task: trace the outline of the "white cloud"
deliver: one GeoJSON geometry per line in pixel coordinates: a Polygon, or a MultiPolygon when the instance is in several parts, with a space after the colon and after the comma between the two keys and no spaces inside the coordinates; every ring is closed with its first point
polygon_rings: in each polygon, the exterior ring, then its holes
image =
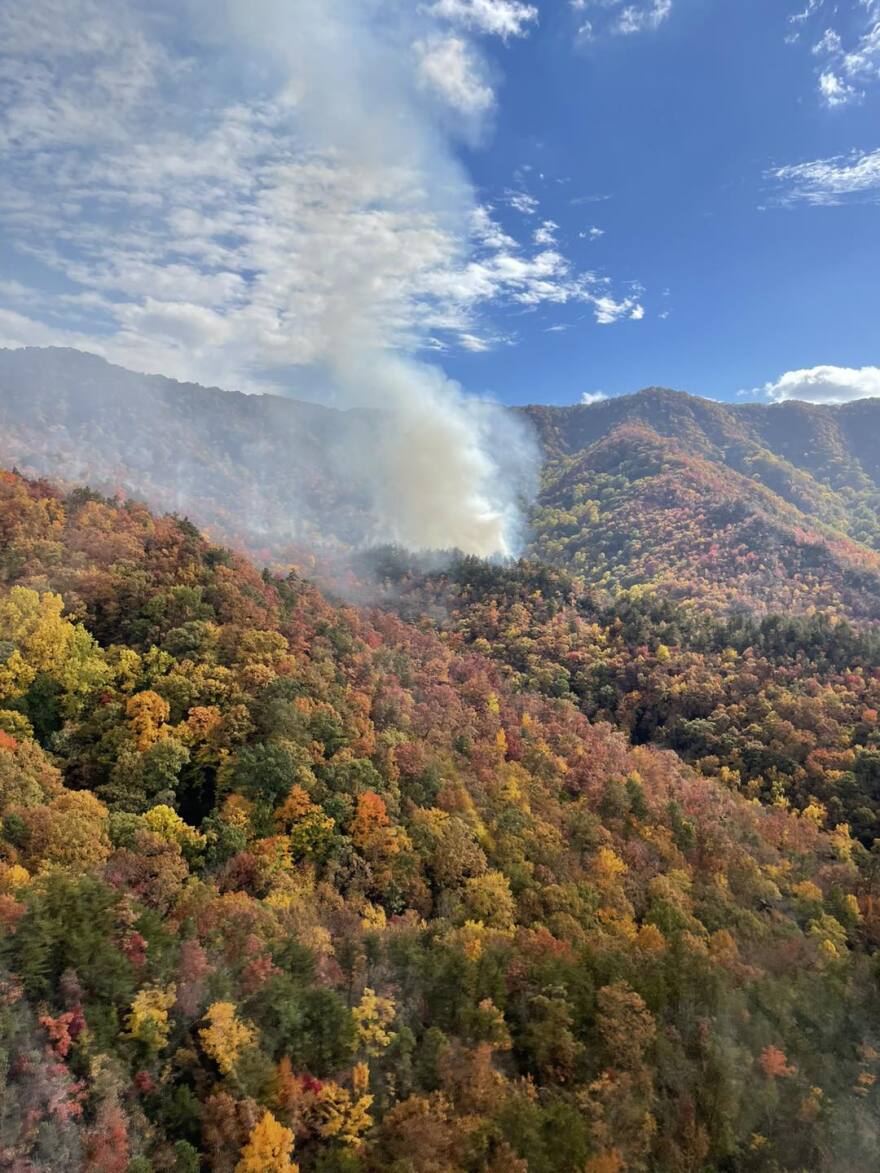
{"type": "Polygon", "coordinates": [[[873,21],[851,51],[847,52],[843,58],[843,68],[847,75],[856,78],[866,78],[876,81],[880,76],[880,21],[876,10],[872,9],[871,20],[873,21]]]}
{"type": "Polygon", "coordinates": [[[533,5],[511,0],[436,0],[427,9],[432,15],[483,33],[498,35],[503,38],[526,35],[529,25],[538,20],[538,9],[533,5]]]}
{"type": "Polygon", "coordinates": [[[600,238],[605,235],[605,230],[595,226],[592,226],[586,230],[579,232],[579,238],[584,239],[595,240],[600,238]]]}
{"type": "Polygon", "coordinates": [[[637,321],[642,320],[644,316],[644,307],[632,298],[617,300],[607,295],[597,297],[593,299],[596,320],[598,324],[603,325],[613,324],[625,318],[637,321]]]}
{"type": "Polygon", "coordinates": [[[618,35],[630,35],[641,32],[655,30],[668,19],[672,12],[673,0],[635,0],[627,4],[622,0],[570,0],[570,7],[579,17],[576,37],[583,42],[588,42],[603,34],[618,35]],[[588,13],[590,18],[583,19],[588,13]]]}
{"type": "Polygon", "coordinates": [[[591,405],[605,401],[609,398],[604,392],[600,391],[594,392],[583,392],[580,399],[580,403],[583,405],[591,405]]]}
{"type": "Polygon", "coordinates": [[[505,199],[509,206],[523,215],[533,215],[538,211],[539,205],[538,200],[525,192],[517,191],[507,191],[505,194],[505,199]]]}
{"type": "Polygon", "coordinates": [[[829,365],[787,372],[774,382],[766,384],[763,389],[763,394],[775,401],[799,400],[817,404],[839,404],[870,397],[880,397],[880,367],[849,368],[829,365]]]}
{"type": "Polygon", "coordinates": [[[801,24],[805,22],[822,6],[823,0],[807,0],[806,7],[802,10],[789,16],[789,23],[794,24],[801,24]]]}
{"type": "Polygon", "coordinates": [[[838,205],[852,198],[880,200],[880,149],[867,153],[858,153],[778,167],[767,175],[783,187],[782,203],[804,202],[817,205],[838,205]]]}
{"type": "Polygon", "coordinates": [[[855,88],[844,81],[831,70],[824,70],[819,77],[819,91],[823,101],[830,108],[846,105],[858,99],[862,95],[855,88]]]}
{"type": "Polygon", "coordinates": [[[420,80],[456,112],[470,116],[484,113],[494,105],[494,92],[484,78],[482,62],[467,41],[457,36],[437,36],[425,41],[417,41],[414,47],[417,55],[420,80]]]}
{"type": "Polygon", "coordinates": [[[0,4],[0,150],[27,149],[33,151],[62,144],[100,143],[118,145],[129,141],[131,119],[148,120],[155,106],[156,92],[160,85],[171,99],[187,73],[185,63],[167,52],[163,46],[147,33],[133,8],[125,3],[106,4],[98,0],[34,0],[27,4],[0,4]]]}
{"type": "MultiPolygon", "coordinates": [[[[818,72],[818,89],[821,101],[830,108],[839,108],[864,98],[865,88],[880,81],[880,5],[874,0],[850,0],[847,4],[834,6],[830,14],[839,24],[838,28],[826,26],[813,44],[812,54],[821,60],[818,72]]],[[[818,21],[818,14],[823,7],[822,3],[811,0],[805,9],[789,18],[790,24],[803,28],[818,21]]],[[[800,32],[795,32],[787,40],[800,41],[800,32]]]]}
{"type": "Polygon", "coordinates": [[[493,210],[491,206],[485,205],[477,205],[472,212],[471,223],[471,235],[476,243],[490,250],[501,251],[515,250],[518,246],[514,238],[505,232],[493,217],[493,210]]]}
{"type": "Polygon", "coordinates": [[[492,348],[492,344],[490,340],[482,338],[467,332],[463,332],[459,336],[460,343],[464,349],[475,353],[488,351],[492,348]]]}
{"type": "Polygon", "coordinates": [[[835,54],[842,51],[842,40],[839,33],[832,29],[828,28],[825,31],[821,39],[813,47],[812,52],[817,55],[824,54],[835,54]]]}
{"type": "Polygon", "coordinates": [[[539,246],[551,246],[557,243],[556,234],[560,225],[551,220],[545,220],[533,234],[534,243],[539,246]]]}
{"type": "Polygon", "coordinates": [[[595,193],[597,194],[586,194],[573,197],[568,202],[573,206],[579,206],[588,204],[604,202],[610,200],[612,197],[608,194],[595,193]]]}
{"type": "Polygon", "coordinates": [[[672,0],[650,0],[649,4],[629,5],[623,10],[616,25],[616,31],[624,35],[628,35],[646,30],[655,30],[670,16],[672,9],[672,0]]]}
{"type": "MultiPolygon", "coordinates": [[[[136,366],[155,368],[161,339],[162,368],[177,377],[229,383],[251,390],[274,387],[285,369],[323,361],[338,348],[337,321],[375,345],[410,348],[446,333],[464,346],[500,336],[476,325],[489,306],[590,303],[601,281],[575,272],[555,246],[552,221],[542,224],[531,255],[500,227],[487,207],[470,206],[471,192],[442,140],[407,93],[406,57],[352,21],[333,25],[306,0],[285,5],[264,0],[233,5],[235,37],[258,41],[259,52],[291,63],[294,89],[244,101],[216,92],[210,55],[179,61],[139,23],[135,4],[119,2],[111,10],[90,0],[39,0],[17,19],[3,10],[6,57],[16,48],[21,85],[3,96],[2,125],[30,118],[48,91],[64,94],[76,117],[38,126],[40,153],[14,147],[0,181],[0,214],[6,240],[56,272],[69,288],[42,303],[93,310],[93,349],[136,366]],[[109,129],[101,120],[110,82],[127,44],[156,64],[151,83],[139,82],[139,103],[118,103],[109,129]],[[177,73],[186,74],[186,87],[166,102],[162,86],[177,73]],[[32,52],[48,68],[27,82],[32,52]]],[[[451,55],[421,61],[444,98],[464,110],[487,105],[491,92],[466,72],[468,43],[456,37],[451,55]]],[[[539,203],[523,191],[505,197],[521,214],[534,215],[539,203]]],[[[449,37],[422,43],[448,51],[449,37]]]]}

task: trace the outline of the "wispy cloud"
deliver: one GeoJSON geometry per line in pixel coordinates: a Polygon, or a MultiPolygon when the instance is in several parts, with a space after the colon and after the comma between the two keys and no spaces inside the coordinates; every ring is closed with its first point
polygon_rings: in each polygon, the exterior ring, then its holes
{"type": "Polygon", "coordinates": [[[630,2],[623,0],[570,0],[570,6],[578,19],[577,34],[581,41],[590,41],[604,35],[629,35],[658,29],[671,15],[673,8],[673,0],[637,0],[630,2]]]}
{"type": "Polygon", "coordinates": [[[539,246],[554,246],[557,242],[557,233],[559,228],[558,224],[551,220],[545,220],[533,234],[534,243],[539,246]]]}
{"type": "Polygon", "coordinates": [[[538,20],[538,10],[534,5],[512,0],[437,0],[425,6],[432,15],[470,29],[507,38],[525,35],[530,25],[538,20]]]}
{"type": "MultiPolygon", "coordinates": [[[[489,209],[478,206],[443,137],[442,108],[449,106],[475,118],[494,101],[476,49],[465,33],[443,32],[451,24],[502,37],[524,33],[536,16],[531,5],[453,1],[434,4],[383,42],[356,18],[333,21],[314,0],[233,2],[229,41],[241,37],[268,82],[260,93],[218,89],[230,43],[197,41],[200,25],[185,27],[191,51],[184,56],[160,35],[163,25],[176,32],[170,6],[155,23],[135,1],[108,6],[95,0],[37,0],[28,7],[0,11],[0,71],[11,82],[2,93],[0,136],[8,158],[0,184],[0,215],[6,240],[51,275],[40,317],[51,322],[78,297],[78,329],[107,357],[138,367],[255,390],[275,385],[288,369],[321,362],[336,345],[334,326],[357,306],[357,332],[379,345],[412,350],[438,336],[473,349],[473,339],[499,336],[480,319],[503,306],[532,306],[609,296],[604,279],[578,273],[558,249],[549,219],[524,246],[502,229],[489,209]]],[[[505,196],[511,209],[535,215],[539,202],[523,190],[505,196]]],[[[38,290],[30,290],[29,309],[39,309],[38,290]]]]}
{"type": "Polygon", "coordinates": [[[767,172],[767,177],[778,185],[780,203],[804,203],[825,206],[839,205],[852,200],[880,201],[880,149],[866,153],[856,153],[779,167],[767,172]]]}
{"type": "Polygon", "coordinates": [[[529,216],[533,215],[538,211],[539,205],[539,201],[534,197],[523,191],[518,191],[508,190],[505,194],[505,201],[511,208],[523,215],[529,216]]]}
{"type": "MultiPolygon", "coordinates": [[[[206,0],[32,0],[26,5],[0,5],[0,225],[5,249],[22,262],[7,268],[0,294],[0,345],[59,343],[88,349],[131,368],[251,391],[317,388],[343,402],[385,406],[392,421],[376,478],[377,501],[396,540],[460,545],[478,553],[507,548],[512,498],[498,482],[485,437],[501,425],[419,354],[457,346],[472,352],[509,342],[513,333],[496,319],[577,303],[603,324],[640,315],[637,294],[618,295],[607,278],[577,269],[551,235],[516,237],[493,208],[478,201],[454,150],[462,127],[469,134],[496,100],[477,37],[523,35],[536,19],[531,5],[485,0],[393,5],[392,19],[376,20],[374,6],[351,0],[231,0],[219,7],[206,0]],[[444,471],[413,488],[408,472],[418,463],[444,471]]],[[[537,214],[537,203],[523,191],[509,198],[523,212],[537,214]]]]}
{"type": "Polygon", "coordinates": [[[820,74],[818,83],[820,96],[825,104],[830,108],[846,105],[858,100],[861,96],[859,91],[831,70],[825,70],[820,74]]]}
{"type": "Polygon", "coordinates": [[[807,6],[789,15],[790,34],[787,39],[793,43],[812,39],[811,53],[819,62],[816,72],[818,94],[822,103],[831,109],[844,107],[862,100],[868,89],[880,81],[880,4],[875,0],[846,0],[841,4],[829,5],[820,0],[808,0],[807,6]]]}
{"type": "Polygon", "coordinates": [[[616,26],[616,31],[625,35],[658,28],[669,16],[672,10],[672,0],[650,0],[648,4],[628,5],[622,12],[616,26]]]}

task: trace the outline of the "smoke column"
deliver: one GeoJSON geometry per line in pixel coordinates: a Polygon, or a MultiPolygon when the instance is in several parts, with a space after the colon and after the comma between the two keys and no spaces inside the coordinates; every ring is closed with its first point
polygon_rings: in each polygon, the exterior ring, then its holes
{"type": "Polygon", "coordinates": [[[446,256],[461,262],[474,209],[473,195],[415,78],[413,50],[419,31],[416,6],[353,0],[232,0],[227,9],[230,31],[283,70],[282,88],[293,104],[304,145],[326,169],[325,200],[300,211],[304,229],[290,263],[318,276],[319,321],[316,363],[326,371],[337,406],[376,407],[384,413],[380,440],[372,450],[348,453],[349,462],[373,488],[375,513],[386,537],[413,548],[456,548],[482,556],[513,553],[517,538],[517,495],[530,492],[537,460],[524,428],[499,406],[467,397],[438,367],[418,361],[405,351],[420,343],[418,311],[420,273],[406,249],[428,249],[421,261],[427,269],[446,256]]]}

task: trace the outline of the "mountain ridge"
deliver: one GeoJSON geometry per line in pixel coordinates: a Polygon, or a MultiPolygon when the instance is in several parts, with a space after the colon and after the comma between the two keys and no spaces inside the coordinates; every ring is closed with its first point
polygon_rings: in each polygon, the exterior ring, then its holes
{"type": "MultiPolygon", "coordinates": [[[[668,388],[651,387],[592,405],[513,407],[537,439],[543,459],[540,491],[530,516],[526,552],[585,575],[589,586],[610,590],[643,582],[704,606],[762,611],[837,607],[860,621],[880,619],[880,399],[840,405],[724,403],[668,388]],[[752,564],[737,565],[736,526],[749,528],[752,564]],[[650,431],[653,469],[642,467],[648,436],[650,431]],[[675,480],[686,472],[692,491],[683,495],[675,480]],[[599,455],[613,453],[610,465],[600,468],[599,455]],[[645,548],[633,554],[634,535],[645,548]]],[[[369,486],[346,457],[352,448],[379,442],[382,412],[331,407],[278,395],[252,396],[130,371],[75,349],[0,350],[0,460],[27,473],[146,500],[152,507],[186,514],[220,540],[247,550],[257,561],[302,564],[315,549],[339,553],[387,539],[376,525],[369,486]]]]}

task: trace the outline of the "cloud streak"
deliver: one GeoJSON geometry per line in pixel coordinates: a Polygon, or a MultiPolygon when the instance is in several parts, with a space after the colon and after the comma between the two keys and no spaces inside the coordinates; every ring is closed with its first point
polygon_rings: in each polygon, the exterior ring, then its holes
{"type": "Polygon", "coordinates": [[[855,200],[874,201],[880,199],[880,149],[874,151],[834,157],[774,168],[767,173],[767,178],[775,182],[781,194],[779,198],[782,203],[805,203],[820,206],[834,206],[855,200]]]}
{"type": "Polygon", "coordinates": [[[526,34],[530,25],[538,20],[538,10],[534,5],[512,0],[436,0],[426,8],[433,15],[464,27],[484,33],[497,35],[503,38],[522,36],[526,34]]]}
{"type": "Polygon", "coordinates": [[[811,51],[819,64],[817,68],[817,86],[820,102],[830,109],[840,108],[863,101],[868,90],[880,80],[880,4],[875,0],[848,0],[832,7],[824,5],[822,0],[808,0],[806,7],[788,16],[792,30],[786,40],[793,44],[810,35],[814,38],[811,51]],[[827,24],[828,19],[836,23],[837,28],[827,24]]]}
{"type": "Polygon", "coordinates": [[[673,8],[673,0],[637,0],[628,3],[623,0],[570,0],[570,6],[578,17],[578,39],[586,43],[604,35],[630,36],[635,34],[657,30],[671,15],[673,8]]]}

